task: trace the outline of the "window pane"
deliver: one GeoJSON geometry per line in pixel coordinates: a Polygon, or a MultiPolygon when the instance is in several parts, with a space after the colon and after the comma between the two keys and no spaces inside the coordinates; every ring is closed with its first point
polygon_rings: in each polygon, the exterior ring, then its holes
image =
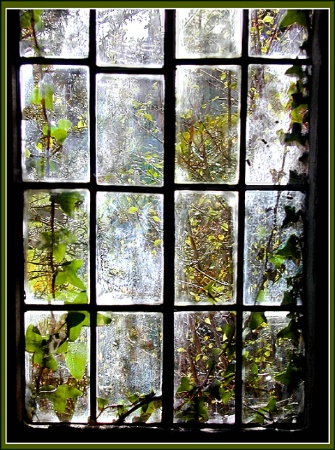
{"type": "Polygon", "coordinates": [[[156,185],[161,186],[163,182],[163,143],[164,115],[163,111],[164,87],[164,81],[162,76],[97,75],[97,105],[96,109],[97,123],[97,171],[99,184],[130,185],[156,185]]]}
{"type": "Polygon", "coordinates": [[[249,86],[247,132],[247,154],[246,177],[248,183],[276,184],[301,183],[305,181],[308,168],[308,121],[309,99],[307,87],[308,68],[293,66],[254,66],[249,66],[249,86]]]}
{"type": "Polygon", "coordinates": [[[27,57],[41,56],[46,57],[75,58],[84,58],[88,57],[89,9],[35,9],[33,10],[22,10],[20,14],[21,26],[20,56],[27,57]]]}
{"type": "Polygon", "coordinates": [[[302,296],[303,246],[304,194],[297,192],[263,192],[255,191],[246,193],[246,218],[245,222],[246,234],[244,260],[248,262],[244,268],[244,298],[246,304],[271,304],[278,305],[301,304],[302,296]]]}
{"type": "Polygon", "coordinates": [[[236,357],[235,340],[235,312],[193,312],[189,313],[179,312],[175,315],[175,422],[235,423],[235,361],[236,357]]]}
{"type": "Polygon", "coordinates": [[[224,67],[184,67],[178,66],[176,80],[176,94],[177,98],[176,113],[177,120],[176,151],[176,171],[175,178],[177,183],[193,182],[220,183],[237,183],[239,138],[239,120],[240,70],[236,66],[224,67]]]}
{"type": "Polygon", "coordinates": [[[105,9],[97,10],[97,64],[101,66],[115,66],[162,67],[164,59],[164,47],[163,43],[164,31],[164,11],[159,9],[123,9],[105,9]]]}
{"type": "Polygon", "coordinates": [[[25,247],[25,303],[88,303],[88,248],[89,242],[88,219],[88,192],[80,190],[65,191],[61,190],[43,191],[25,191],[24,235],[25,247]]]}
{"type": "Polygon", "coordinates": [[[175,198],[176,231],[175,254],[175,288],[176,304],[202,304],[235,303],[236,256],[237,247],[236,242],[237,195],[234,193],[200,192],[178,191],[175,198]]]}
{"type": "Polygon", "coordinates": [[[303,319],[299,313],[277,312],[249,312],[244,314],[243,347],[243,423],[273,424],[278,422],[293,423],[303,421],[304,401],[305,353],[302,332],[302,323],[303,319]]]}
{"type": "Polygon", "coordinates": [[[52,312],[30,311],[25,314],[25,327],[26,333],[25,338],[26,362],[25,366],[26,386],[26,413],[29,421],[38,422],[87,422],[89,415],[89,344],[90,340],[89,323],[89,314],[85,312],[74,311],[68,312],[52,312]]]}
{"type": "Polygon", "coordinates": [[[128,422],[157,422],[161,421],[161,415],[162,353],[162,315],[158,313],[123,313],[98,313],[98,326],[97,331],[98,355],[97,371],[98,393],[97,418],[99,422],[112,422],[119,418],[119,423],[128,422]],[[134,405],[143,403],[142,407],[133,410],[134,405]],[[145,402],[145,398],[155,400],[145,402]]]}
{"type": "Polygon", "coordinates": [[[306,57],[306,48],[302,47],[308,38],[308,26],[310,22],[310,10],[295,10],[273,9],[255,9],[250,11],[250,16],[249,31],[250,35],[249,42],[249,54],[255,56],[261,56],[278,58],[282,57],[289,58],[306,57]]]}
{"type": "Polygon", "coordinates": [[[26,65],[21,67],[20,74],[22,117],[22,165],[24,181],[89,181],[89,148],[88,125],[88,68],[76,66],[26,65]]]}
{"type": "Polygon", "coordinates": [[[241,55],[241,50],[242,10],[234,9],[189,9],[183,8],[176,11],[176,52],[178,58],[195,58],[218,57],[236,57],[241,55]]]}
{"type": "Polygon", "coordinates": [[[98,304],[150,304],[162,302],[163,258],[163,199],[162,195],[156,194],[104,193],[100,192],[97,197],[97,290],[98,304]]]}

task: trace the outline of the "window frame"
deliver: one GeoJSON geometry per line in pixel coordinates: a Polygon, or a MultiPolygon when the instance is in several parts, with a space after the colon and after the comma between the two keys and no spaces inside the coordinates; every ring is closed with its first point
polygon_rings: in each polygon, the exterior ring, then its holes
{"type": "MultiPolygon", "coordinates": [[[[304,308],[307,319],[306,350],[308,365],[306,396],[306,427],[302,430],[241,427],[241,423],[228,427],[215,427],[210,424],[198,427],[184,425],[164,426],[166,416],[172,416],[172,401],[169,408],[165,408],[161,425],[135,427],[130,425],[93,427],[89,425],[50,424],[47,428],[26,424],[24,420],[24,365],[21,357],[7,359],[7,442],[25,443],[36,442],[101,442],[172,442],[213,442],[327,442],[328,437],[329,387],[329,369],[320,348],[327,348],[329,354],[329,329],[325,325],[325,310],[329,314],[328,270],[318,261],[329,261],[328,222],[328,205],[329,193],[325,181],[328,177],[329,164],[328,157],[329,142],[328,137],[329,110],[324,101],[329,98],[329,83],[328,50],[329,38],[327,10],[317,9],[314,14],[314,36],[311,61],[312,71],[310,138],[310,158],[305,268],[306,284],[306,304],[304,308]],[[321,383],[319,367],[324,367],[321,383]],[[320,398],[323,405],[320,409],[320,398]]],[[[18,236],[22,235],[21,225],[23,221],[22,194],[25,185],[20,178],[20,118],[18,90],[18,68],[21,62],[18,56],[19,30],[18,10],[7,10],[7,197],[8,205],[6,213],[7,231],[7,330],[7,355],[24,355],[24,335],[22,315],[25,309],[40,309],[23,304],[23,288],[19,280],[23,280],[23,245],[18,236]],[[9,327],[8,323],[15,323],[15,327],[9,327]],[[9,243],[14,243],[13,248],[9,247],[9,243]],[[10,208],[11,203],[18,207],[10,208]]],[[[167,16],[167,37],[165,50],[167,78],[165,97],[171,99],[165,106],[165,116],[171,118],[165,131],[165,148],[174,148],[174,125],[175,111],[173,71],[177,61],[172,61],[174,26],[172,9],[167,16]]],[[[164,219],[167,224],[173,210],[174,190],[186,189],[186,186],[175,185],[172,177],[174,160],[166,157],[165,161],[166,175],[163,188],[156,191],[163,192],[165,199],[164,219]]],[[[173,260],[174,248],[166,248],[164,290],[171,293],[175,273],[167,263],[173,260]]],[[[246,96],[248,64],[256,62],[260,58],[249,57],[242,62],[242,95],[246,96]]],[[[95,72],[90,70],[90,116],[95,117],[95,72]]],[[[188,307],[172,307],[167,308],[164,317],[164,332],[168,333],[174,310],[187,310],[188,307]]],[[[173,365],[173,348],[163,348],[163,370],[173,365]]],[[[173,396],[173,380],[168,380],[163,376],[164,396],[173,396]]],[[[95,65],[95,36],[90,32],[90,57],[95,65]]],[[[173,243],[174,235],[173,227],[165,227],[165,239],[173,243]]],[[[239,310],[271,310],[271,307],[251,307],[246,305],[239,310]]],[[[91,144],[95,136],[95,121],[91,120],[91,144]]],[[[95,272],[95,259],[91,257],[91,278],[95,272]]],[[[94,203],[91,202],[90,213],[93,221],[95,217],[94,203]]],[[[91,197],[98,188],[90,181],[91,197]]],[[[239,245],[239,260],[243,261],[243,246],[239,245]]],[[[95,150],[91,154],[91,167],[95,166],[95,150]]],[[[240,138],[242,142],[246,131],[242,125],[240,138]]],[[[199,60],[187,60],[186,64],[199,64],[199,60]]],[[[241,122],[245,124],[246,112],[241,112],[241,122]]],[[[240,164],[240,176],[244,177],[244,164],[240,164]]],[[[210,59],[205,64],[221,64],[216,60],[210,59]]],[[[193,310],[213,310],[206,307],[189,308],[193,310]]],[[[243,231],[240,226],[239,242],[243,242],[243,231]]],[[[146,192],[146,189],[130,188],[134,192],[146,192]]],[[[139,73],[143,71],[130,69],[126,73],[139,73]]],[[[237,285],[242,299],[242,282],[237,285]]],[[[38,58],[30,58],[27,63],[38,62],[38,58]]],[[[239,277],[243,277],[243,268],[239,267],[239,277]]],[[[243,194],[246,186],[241,186],[238,191],[243,194]]],[[[91,312],[104,309],[98,305],[91,312]]],[[[90,402],[95,404],[94,390],[90,402]]],[[[106,309],[121,310],[126,308],[114,307],[106,309]]],[[[244,203],[244,197],[240,194],[240,204],[244,203]]],[[[198,189],[192,185],[187,185],[190,190],[198,189]]],[[[232,190],[237,188],[226,186],[223,189],[232,190]]],[[[243,162],[243,150],[240,154],[240,162],[243,162]]],[[[59,183],[59,187],[65,187],[68,183],[59,183]]],[[[51,309],[65,309],[62,305],[51,309]]],[[[157,72],[144,69],[143,73],[157,72]]],[[[124,190],[111,187],[111,191],[124,190]]],[[[54,187],[45,182],[44,187],[54,187]]],[[[261,63],[266,65],[266,60],[262,58],[261,63]]],[[[235,304],[228,309],[236,310],[235,304]]],[[[76,64],[85,64],[80,59],[76,64]]],[[[80,183],[71,187],[82,187],[80,183]]],[[[94,21],[94,13],[89,20],[94,21]]],[[[94,358],[91,367],[95,367],[94,358]]],[[[243,346],[240,338],[239,347],[243,346]]],[[[240,330],[242,325],[240,313],[240,330]]],[[[95,376],[94,368],[91,377],[95,376]]],[[[216,188],[210,185],[211,190],[216,188]]]]}

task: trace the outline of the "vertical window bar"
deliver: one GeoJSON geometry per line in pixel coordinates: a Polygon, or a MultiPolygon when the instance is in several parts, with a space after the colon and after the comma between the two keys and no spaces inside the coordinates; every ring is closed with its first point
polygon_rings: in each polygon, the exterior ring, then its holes
{"type": "Polygon", "coordinates": [[[164,185],[163,189],[164,197],[164,298],[163,339],[163,362],[162,366],[163,374],[163,397],[162,422],[171,427],[173,418],[174,378],[174,312],[173,308],[174,302],[174,151],[175,121],[175,10],[165,10],[165,30],[164,57],[165,91],[164,150],[164,185]]]}
{"type": "Polygon", "coordinates": [[[96,66],[96,10],[92,9],[90,13],[89,44],[89,83],[89,130],[90,166],[90,217],[89,221],[90,225],[90,302],[89,306],[90,316],[90,406],[91,410],[90,415],[90,419],[93,423],[96,419],[96,402],[97,394],[96,379],[97,381],[96,366],[97,359],[96,356],[96,324],[97,320],[96,299],[96,179],[95,175],[96,171],[96,135],[95,131],[96,89],[96,70],[94,70],[96,66]]]}
{"type": "Polygon", "coordinates": [[[237,284],[237,306],[236,329],[236,352],[235,397],[235,423],[237,427],[241,427],[242,417],[242,339],[243,317],[243,285],[244,263],[244,232],[245,210],[245,180],[246,146],[246,131],[247,109],[248,77],[248,10],[243,10],[242,48],[241,87],[240,131],[240,161],[239,174],[238,229],[238,261],[237,265],[238,269],[237,284]]]}

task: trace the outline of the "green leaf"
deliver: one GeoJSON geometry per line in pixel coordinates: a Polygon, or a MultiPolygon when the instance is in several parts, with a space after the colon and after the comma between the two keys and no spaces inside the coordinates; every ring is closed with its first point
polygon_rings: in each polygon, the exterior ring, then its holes
{"type": "Polygon", "coordinates": [[[222,352],[222,349],[218,348],[213,348],[212,351],[212,355],[215,357],[219,356],[222,352]]]}
{"type": "Polygon", "coordinates": [[[71,374],[75,379],[80,380],[83,376],[85,372],[87,360],[87,347],[85,343],[79,342],[68,342],[68,350],[66,354],[65,359],[67,366],[71,374]]]}
{"type": "Polygon", "coordinates": [[[222,328],[223,333],[226,337],[228,341],[230,341],[234,335],[235,329],[234,325],[229,323],[226,323],[222,328]]]}
{"type": "Polygon", "coordinates": [[[67,301],[67,303],[76,304],[86,304],[88,303],[88,299],[87,292],[85,291],[83,291],[76,296],[73,301],[67,301]]]}
{"type": "Polygon", "coordinates": [[[97,313],[97,326],[103,326],[108,324],[111,323],[111,318],[108,316],[101,313],[97,313]]]}
{"type": "Polygon", "coordinates": [[[289,305],[294,305],[296,304],[296,300],[293,294],[293,291],[285,291],[283,297],[283,299],[281,303],[282,306],[289,305]]]}
{"type": "Polygon", "coordinates": [[[177,390],[177,393],[182,392],[188,392],[194,389],[195,387],[196,386],[192,383],[190,381],[189,377],[183,376],[180,381],[180,384],[177,390]]]}
{"type": "Polygon", "coordinates": [[[75,260],[62,264],[61,268],[56,277],[56,285],[70,284],[84,291],[86,290],[86,287],[81,279],[77,275],[76,273],[83,264],[83,260],[75,260]]]}
{"type": "Polygon", "coordinates": [[[40,105],[42,100],[42,96],[40,91],[38,87],[34,87],[32,93],[32,94],[30,98],[30,103],[37,105],[40,105]]]}
{"type": "Polygon", "coordinates": [[[72,124],[69,120],[65,119],[59,119],[57,123],[59,129],[61,129],[67,131],[72,128],[72,124]]]}
{"type": "Polygon", "coordinates": [[[56,129],[52,131],[51,136],[55,138],[59,143],[63,143],[67,136],[67,131],[63,129],[57,128],[56,129]]]}
{"type": "Polygon", "coordinates": [[[86,321],[86,316],[83,312],[71,311],[67,314],[66,320],[69,338],[69,341],[73,342],[74,341],[79,337],[82,327],[84,324],[85,319],[86,321]]]}
{"type": "Polygon", "coordinates": [[[27,329],[26,331],[25,342],[25,350],[28,352],[33,353],[41,349],[41,347],[45,341],[45,340],[41,335],[38,329],[32,324],[30,324],[27,329]]]}
{"type": "Polygon", "coordinates": [[[255,301],[255,302],[259,304],[260,303],[264,302],[266,299],[266,293],[264,289],[260,289],[257,294],[255,301]]]}
{"type": "Polygon", "coordinates": [[[279,25],[280,30],[281,29],[285,29],[294,24],[297,24],[302,26],[307,27],[307,21],[306,12],[302,10],[288,10],[284,16],[283,17],[279,25]]]}
{"type": "Polygon", "coordinates": [[[296,213],[295,207],[287,206],[284,207],[285,211],[285,217],[283,221],[282,226],[283,227],[287,226],[292,223],[296,223],[299,222],[302,212],[303,211],[299,210],[296,213]]]}
{"type": "MultiPolygon", "coordinates": [[[[50,110],[53,110],[53,103],[54,87],[51,85],[43,85],[45,107],[50,110]]],[[[43,92],[42,94],[42,100],[43,98],[43,92]]]]}
{"type": "Polygon", "coordinates": [[[205,405],[205,397],[201,396],[196,399],[196,407],[198,415],[204,422],[208,421],[209,417],[207,408],[205,405]]]}
{"type": "Polygon", "coordinates": [[[298,345],[301,334],[301,325],[298,320],[297,322],[295,319],[291,319],[293,320],[290,320],[289,324],[277,333],[277,338],[285,339],[289,339],[293,341],[296,345],[297,343],[298,345]]]}
{"type": "Polygon", "coordinates": [[[129,208],[127,212],[130,214],[136,214],[138,211],[138,207],[135,207],[133,206],[129,208]]]}
{"type": "Polygon", "coordinates": [[[275,380],[287,386],[287,390],[289,395],[291,395],[295,389],[299,386],[300,382],[304,380],[304,373],[303,368],[301,364],[294,364],[293,362],[289,362],[285,372],[283,372],[275,376],[275,380]]]}
{"type": "Polygon", "coordinates": [[[43,366],[53,371],[56,371],[58,368],[58,364],[55,358],[52,354],[50,354],[45,357],[44,356],[43,363],[44,363],[43,366]]]}
{"type": "Polygon", "coordinates": [[[261,325],[268,322],[267,321],[267,320],[264,312],[252,312],[249,317],[248,322],[248,326],[251,330],[255,330],[261,325]]]}
{"type": "Polygon", "coordinates": [[[53,256],[56,260],[57,262],[61,262],[63,259],[65,255],[67,247],[66,244],[57,244],[59,245],[55,245],[53,249],[53,256]]]}
{"type": "Polygon", "coordinates": [[[293,66],[286,70],[285,75],[289,75],[288,76],[292,75],[297,77],[300,79],[304,78],[305,75],[303,70],[301,66],[293,66]]]}
{"type": "Polygon", "coordinates": [[[47,397],[52,401],[55,412],[61,413],[65,412],[67,399],[70,398],[74,399],[76,401],[78,397],[84,394],[79,390],[73,387],[66,385],[60,385],[55,392],[48,393],[43,395],[47,397]]]}
{"type": "Polygon", "coordinates": [[[72,217],[74,211],[83,201],[83,195],[76,191],[73,191],[69,192],[63,192],[59,194],[52,194],[52,198],[55,203],[59,204],[62,210],[70,217],[72,217]]]}
{"type": "Polygon", "coordinates": [[[103,398],[99,397],[97,397],[98,410],[100,411],[105,408],[104,407],[108,405],[108,399],[103,398]]]}
{"type": "Polygon", "coordinates": [[[293,234],[289,236],[289,238],[283,244],[279,246],[275,253],[277,255],[279,255],[290,258],[291,257],[295,259],[300,259],[301,255],[301,253],[299,241],[298,237],[294,234],[293,234]]]}
{"type": "Polygon", "coordinates": [[[281,268],[286,259],[284,256],[276,255],[270,255],[268,259],[271,264],[273,264],[274,268],[277,269],[281,268]]]}

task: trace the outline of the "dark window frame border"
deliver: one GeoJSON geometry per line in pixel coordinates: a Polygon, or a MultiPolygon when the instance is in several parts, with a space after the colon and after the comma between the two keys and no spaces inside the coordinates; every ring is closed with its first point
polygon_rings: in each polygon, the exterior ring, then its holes
{"type": "MultiPolygon", "coordinates": [[[[13,357],[7,359],[7,442],[23,443],[38,442],[63,443],[80,442],[84,443],[131,442],[136,443],[155,442],[159,443],[176,442],[212,443],[229,442],[307,442],[328,442],[329,406],[329,369],[323,355],[330,353],[324,350],[320,352],[320,348],[329,350],[329,331],[325,324],[325,312],[329,313],[328,270],[319,261],[329,261],[328,222],[328,191],[326,181],[329,167],[328,154],[325,150],[329,148],[328,131],[328,104],[329,94],[328,90],[329,82],[328,48],[329,36],[327,10],[316,10],[314,19],[313,64],[312,91],[311,96],[312,106],[310,136],[309,208],[307,234],[306,276],[307,351],[309,374],[309,381],[306,394],[306,410],[307,426],[301,430],[278,430],[258,427],[254,429],[232,427],[212,428],[210,424],[200,428],[177,426],[172,428],[139,426],[135,428],[131,426],[102,426],[96,427],[59,424],[53,424],[45,428],[26,424],[23,419],[21,361],[13,357]],[[319,367],[324,368],[321,383],[319,367]]],[[[12,12],[8,11],[7,70],[7,186],[8,204],[20,205],[22,202],[20,198],[22,186],[16,168],[20,166],[20,149],[18,128],[20,121],[20,113],[16,107],[18,98],[18,61],[14,56],[20,30],[12,12]],[[16,39],[13,45],[13,35],[16,39]]],[[[22,209],[9,207],[7,211],[7,243],[14,243],[14,248],[7,256],[7,311],[8,323],[15,323],[15,327],[7,327],[7,355],[18,355],[24,351],[24,338],[21,327],[16,325],[22,313],[21,305],[22,294],[18,280],[23,278],[22,259],[22,244],[16,237],[21,235],[22,209]]],[[[173,95],[173,83],[167,85],[167,95],[173,95]]],[[[171,354],[164,363],[166,367],[172,360],[171,354]]],[[[94,83],[90,83],[91,97],[94,89],[94,83]]],[[[166,33],[172,33],[171,22],[166,33]]],[[[166,192],[167,200],[172,198],[171,193],[166,192]]],[[[169,113],[174,114],[173,101],[169,113]]],[[[173,392],[173,386],[168,386],[168,391],[173,392]]],[[[207,60],[208,64],[218,62],[207,60]]],[[[168,326],[167,318],[164,327],[168,326]]]]}

